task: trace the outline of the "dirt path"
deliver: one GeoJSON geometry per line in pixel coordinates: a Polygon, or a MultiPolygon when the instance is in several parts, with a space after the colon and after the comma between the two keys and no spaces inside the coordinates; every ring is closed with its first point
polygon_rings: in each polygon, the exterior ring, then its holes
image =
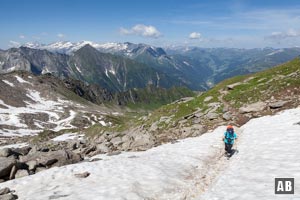
{"type": "Polygon", "coordinates": [[[227,91],[223,90],[219,90],[220,96],[218,96],[218,100],[223,104],[225,109],[232,115],[232,124],[238,126],[240,126],[246,123],[246,122],[250,119],[245,116],[241,114],[240,113],[238,109],[234,108],[231,104],[224,100],[224,97],[227,93],[227,91]]]}

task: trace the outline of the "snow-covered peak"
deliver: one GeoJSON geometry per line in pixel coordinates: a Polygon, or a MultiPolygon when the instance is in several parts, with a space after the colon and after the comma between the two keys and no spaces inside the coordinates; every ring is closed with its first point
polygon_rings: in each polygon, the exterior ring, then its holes
{"type": "Polygon", "coordinates": [[[60,41],[52,43],[48,44],[32,43],[27,43],[24,45],[23,46],[31,48],[40,49],[44,49],[52,52],[65,53],[69,54],[70,53],[79,49],[84,46],[88,44],[94,47],[95,48],[99,48],[99,44],[89,41],[74,42],[66,41],[60,41]]]}
{"type": "Polygon", "coordinates": [[[145,44],[136,44],[128,42],[122,43],[108,42],[110,43],[97,43],[90,41],[73,42],[67,41],[60,41],[48,44],[34,43],[27,43],[22,46],[37,49],[44,49],[53,52],[64,53],[69,54],[79,49],[88,44],[100,51],[106,53],[120,54],[123,55],[130,57],[146,52],[149,52],[155,56],[159,56],[165,53],[163,49],[152,46],[145,44]]]}
{"type": "Polygon", "coordinates": [[[43,44],[35,42],[36,43],[27,43],[22,46],[37,49],[44,49],[53,52],[66,53],[68,54],[75,51],[88,44],[95,48],[99,50],[111,52],[115,52],[125,50],[129,47],[127,43],[105,43],[103,44],[97,43],[90,41],[72,42],[68,41],[60,41],[48,44],[43,44]]]}
{"type": "Polygon", "coordinates": [[[277,49],[279,50],[274,50],[274,51],[266,55],[269,56],[274,55],[278,53],[280,53],[284,51],[283,49],[277,49]]]}
{"type": "Polygon", "coordinates": [[[99,44],[98,47],[103,49],[107,49],[122,50],[126,50],[128,48],[128,44],[126,43],[106,43],[102,44],[99,44]]]}

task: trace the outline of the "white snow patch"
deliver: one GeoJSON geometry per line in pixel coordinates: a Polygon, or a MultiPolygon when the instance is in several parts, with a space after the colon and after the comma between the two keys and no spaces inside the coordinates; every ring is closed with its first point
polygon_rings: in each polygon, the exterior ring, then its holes
{"type": "Polygon", "coordinates": [[[19,143],[15,144],[7,145],[4,146],[0,146],[0,149],[9,148],[20,148],[24,147],[29,146],[28,143],[19,143]]]}
{"type": "Polygon", "coordinates": [[[6,70],[7,72],[11,72],[16,70],[16,67],[12,67],[6,70]]]}
{"type": "MultiPolygon", "coordinates": [[[[7,108],[0,108],[0,125],[17,126],[15,127],[23,128],[27,128],[27,125],[23,123],[21,123],[20,118],[19,120],[18,114],[23,113],[24,110],[21,108],[12,107],[12,106],[5,104],[0,98],[0,105],[1,105],[7,108]]],[[[1,129],[0,132],[1,134],[1,129]]]]}
{"type": "Polygon", "coordinates": [[[51,73],[51,71],[49,71],[49,69],[45,66],[42,71],[41,74],[44,74],[51,73]]]}
{"type": "Polygon", "coordinates": [[[44,128],[40,123],[36,122],[34,122],[34,125],[40,129],[44,129],[44,128]]]}
{"type": "Polygon", "coordinates": [[[103,126],[107,126],[106,122],[102,120],[98,122],[103,126]]]}
{"type": "Polygon", "coordinates": [[[76,63],[75,62],[75,66],[78,72],[82,73],[82,72],[79,67],[78,67],[76,63]]]}
{"type": "Polygon", "coordinates": [[[191,66],[187,61],[183,61],[183,63],[189,66],[191,66]]]}
{"type": "Polygon", "coordinates": [[[274,51],[266,55],[269,56],[274,55],[278,53],[280,53],[284,51],[283,49],[279,49],[279,50],[274,51]]]}
{"type": "Polygon", "coordinates": [[[66,118],[55,122],[56,125],[57,123],[57,127],[52,130],[57,131],[68,128],[76,128],[72,125],[71,124],[72,120],[75,118],[76,114],[76,112],[72,110],[70,110],[70,116],[66,118]]]}
{"type": "Polygon", "coordinates": [[[21,129],[12,130],[10,129],[0,129],[0,135],[9,136],[7,137],[15,136],[19,136],[34,135],[35,135],[42,131],[40,130],[34,130],[21,128],[21,129]]]}
{"type": "Polygon", "coordinates": [[[61,141],[72,140],[81,138],[85,135],[82,134],[72,133],[67,133],[56,137],[51,140],[56,141],[61,141]]]}
{"type": "Polygon", "coordinates": [[[70,124],[75,117],[77,113],[71,110],[69,116],[64,119],[60,119],[60,115],[57,113],[65,112],[62,110],[62,106],[70,102],[59,99],[58,101],[53,101],[45,99],[41,97],[39,91],[29,90],[27,96],[35,103],[29,102],[24,102],[27,104],[26,107],[16,107],[5,104],[0,98],[0,104],[5,108],[0,108],[0,125],[6,125],[16,127],[20,129],[14,130],[4,129],[0,130],[0,135],[9,136],[16,135],[21,136],[26,135],[35,134],[39,132],[44,128],[40,123],[42,122],[35,122],[34,124],[41,129],[37,130],[26,129],[28,126],[22,122],[22,119],[18,116],[25,113],[33,114],[42,113],[46,113],[49,117],[49,121],[44,123],[49,123],[57,125],[53,130],[58,131],[62,129],[73,128],[75,127],[70,124]]]}
{"type": "Polygon", "coordinates": [[[103,44],[98,44],[96,48],[105,49],[109,50],[109,49],[117,51],[126,50],[128,47],[128,45],[123,43],[105,43],[103,44]]]}
{"type": "Polygon", "coordinates": [[[6,80],[2,80],[3,82],[12,87],[14,87],[14,84],[6,80]]]}
{"type": "Polygon", "coordinates": [[[113,68],[109,70],[110,73],[114,75],[116,75],[116,73],[114,69],[113,68]]]}
{"type": "Polygon", "coordinates": [[[31,83],[16,75],[17,76],[15,76],[18,82],[23,83],[31,84],[31,83]]]}

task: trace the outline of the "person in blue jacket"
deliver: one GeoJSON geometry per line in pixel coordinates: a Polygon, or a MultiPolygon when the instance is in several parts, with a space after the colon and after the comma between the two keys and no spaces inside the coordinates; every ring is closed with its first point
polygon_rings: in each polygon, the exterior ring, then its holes
{"type": "Polygon", "coordinates": [[[224,134],[225,152],[226,150],[227,154],[231,155],[232,153],[232,147],[234,143],[235,139],[237,139],[237,135],[234,131],[234,130],[233,126],[229,125],[230,126],[227,126],[226,132],[224,134]]]}

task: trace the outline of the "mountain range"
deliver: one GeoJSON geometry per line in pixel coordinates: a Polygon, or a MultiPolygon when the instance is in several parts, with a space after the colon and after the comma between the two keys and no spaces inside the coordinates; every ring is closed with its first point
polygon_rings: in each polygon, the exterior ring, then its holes
{"type": "Polygon", "coordinates": [[[21,47],[0,51],[0,73],[6,73],[15,70],[23,70],[30,71],[36,74],[52,73],[59,77],[71,77],[85,82],[91,84],[97,84],[110,91],[116,91],[123,92],[135,88],[144,88],[150,84],[156,87],[169,88],[176,86],[185,86],[192,90],[206,90],[223,80],[238,75],[248,74],[260,71],[285,62],[294,58],[300,55],[300,48],[290,48],[276,49],[272,48],[254,49],[214,48],[184,47],[168,47],[164,48],[151,46],[146,44],[120,43],[110,43],[100,44],[87,41],[74,43],[68,42],[58,42],[50,44],[27,43],[21,47]]]}
{"type": "Polygon", "coordinates": [[[0,52],[0,73],[7,73],[16,70],[20,70],[29,71],[35,74],[42,74],[51,73],[59,77],[70,77],[81,80],[90,84],[97,84],[111,91],[126,91],[132,88],[145,88],[147,85],[152,84],[158,87],[169,88],[175,86],[182,86],[186,85],[182,81],[173,79],[164,73],[148,66],[148,65],[120,56],[100,52],[91,46],[87,44],[70,55],[52,52],[46,50],[34,49],[26,47],[14,48],[0,52]]]}

